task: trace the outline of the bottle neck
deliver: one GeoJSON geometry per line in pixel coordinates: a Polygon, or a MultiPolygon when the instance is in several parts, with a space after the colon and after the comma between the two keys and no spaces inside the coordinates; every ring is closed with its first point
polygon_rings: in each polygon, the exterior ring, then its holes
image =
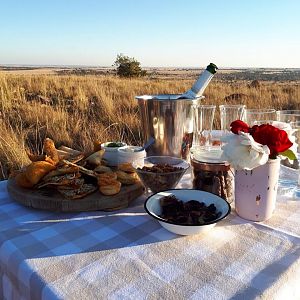
{"type": "Polygon", "coordinates": [[[192,87],[191,90],[195,93],[196,97],[197,97],[201,96],[211,80],[213,78],[214,74],[213,74],[207,70],[205,70],[197,80],[192,87]]]}

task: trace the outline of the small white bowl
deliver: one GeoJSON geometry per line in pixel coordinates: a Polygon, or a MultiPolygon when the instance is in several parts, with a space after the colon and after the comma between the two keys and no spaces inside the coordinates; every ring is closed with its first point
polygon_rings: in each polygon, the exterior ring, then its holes
{"type": "Polygon", "coordinates": [[[124,163],[129,163],[138,162],[141,164],[146,156],[146,152],[144,148],[139,146],[123,146],[125,147],[118,148],[118,160],[119,164],[124,163]]]}
{"type": "Polygon", "coordinates": [[[198,190],[180,189],[174,189],[172,190],[168,190],[154,194],[147,199],[144,205],[146,212],[152,217],[158,220],[161,225],[167,230],[176,234],[183,235],[189,235],[198,234],[206,231],[214,227],[217,223],[223,219],[230,213],[231,209],[229,203],[220,197],[210,193],[198,190]],[[160,217],[162,210],[160,204],[160,199],[165,196],[169,196],[173,195],[179,200],[186,202],[190,200],[195,200],[199,202],[204,202],[206,206],[214,204],[217,210],[221,213],[220,217],[213,221],[200,225],[186,225],[178,224],[164,219],[160,217]]]}
{"type": "Polygon", "coordinates": [[[127,145],[126,143],[120,142],[116,142],[121,144],[120,145],[119,147],[108,147],[108,145],[112,143],[117,143],[115,142],[107,142],[102,144],[101,143],[101,148],[105,150],[103,157],[107,162],[108,165],[111,166],[117,166],[118,164],[118,149],[127,145]]]}

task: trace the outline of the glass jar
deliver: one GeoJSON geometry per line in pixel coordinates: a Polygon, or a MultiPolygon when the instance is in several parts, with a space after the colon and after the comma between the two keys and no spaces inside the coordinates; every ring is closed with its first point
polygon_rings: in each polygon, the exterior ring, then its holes
{"type": "Polygon", "coordinates": [[[234,173],[232,168],[226,161],[222,161],[220,158],[221,149],[216,151],[209,151],[193,153],[193,155],[191,158],[191,163],[193,170],[193,188],[199,190],[209,192],[221,197],[229,203],[232,203],[234,199],[234,173]]]}

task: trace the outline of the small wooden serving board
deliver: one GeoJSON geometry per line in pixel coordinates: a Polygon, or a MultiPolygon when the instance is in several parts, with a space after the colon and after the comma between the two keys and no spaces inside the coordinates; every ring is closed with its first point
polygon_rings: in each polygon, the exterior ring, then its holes
{"type": "Polygon", "coordinates": [[[140,183],[127,186],[123,186],[118,194],[111,196],[106,196],[97,191],[81,199],[69,200],[62,197],[56,190],[48,188],[42,189],[27,189],[19,187],[16,183],[14,179],[9,179],[7,186],[8,192],[15,201],[25,206],[37,209],[64,212],[77,212],[101,210],[104,211],[110,211],[122,209],[128,207],[131,202],[144,193],[144,186],[140,183]]]}

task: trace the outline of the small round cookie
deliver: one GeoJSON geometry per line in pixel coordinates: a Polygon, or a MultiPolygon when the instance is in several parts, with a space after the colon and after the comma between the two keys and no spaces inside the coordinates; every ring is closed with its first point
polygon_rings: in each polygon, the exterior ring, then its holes
{"type": "Polygon", "coordinates": [[[139,179],[136,173],[127,173],[123,171],[116,171],[117,177],[117,178],[122,184],[129,185],[137,183],[139,180],[139,179]]]}
{"type": "Polygon", "coordinates": [[[121,189],[121,183],[119,181],[115,180],[111,180],[109,185],[100,185],[99,188],[100,192],[105,195],[114,195],[119,193],[121,189]]]}
{"type": "Polygon", "coordinates": [[[98,185],[102,184],[100,183],[103,182],[107,182],[108,179],[108,181],[111,180],[116,180],[117,178],[117,174],[113,172],[110,172],[106,173],[100,174],[96,177],[98,177],[98,185]]]}
{"type": "Polygon", "coordinates": [[[98,166],[93,170],[97,173],[100,174],[101,174],[113,172],[111,168],[110,168],[106,166],[100,165],[98,166]]]}
{"type": "Polygon", "coordinates": [[[98,184],[99,188],[101,186],[109,185],[116,180],[118,179],[109,178],[103,177],[105,178],[98,179],[98,184]]]}
{"type": "Polygon", "coordinates": [[[133,167],[131,163],[121,163],[123,164],[119,164],[118,167],[119,170],[127,173],[135,173],[135,169],[133,167]]]}

